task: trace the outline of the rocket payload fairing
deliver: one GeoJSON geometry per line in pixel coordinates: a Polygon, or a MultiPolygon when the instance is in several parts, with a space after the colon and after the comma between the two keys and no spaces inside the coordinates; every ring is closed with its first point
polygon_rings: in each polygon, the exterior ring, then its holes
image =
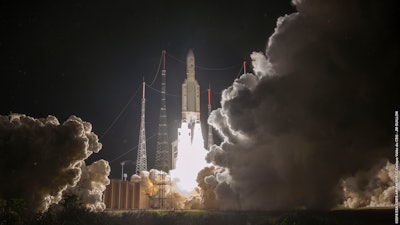
{"type": "Polygon", "coordinates": [[[200,123],[200,87],[195,77],[195,58],[192,49],[189,50],[187,57],[187,77],[182,85],[182,121],[190,123],[190,124],[195,123],[200,123]]]}

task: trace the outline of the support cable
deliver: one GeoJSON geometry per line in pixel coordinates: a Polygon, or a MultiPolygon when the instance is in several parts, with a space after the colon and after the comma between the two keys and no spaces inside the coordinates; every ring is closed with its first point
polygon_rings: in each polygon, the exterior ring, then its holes
{"type": "Polygon", "coordinates": [[[109,131],[115,124],[117,121],[125,111],[133,100],[137,94],[141,87],[141,85],[139,85],[139,86],[134,93],[127,103],[119,113],[110,125],[106,130],[100,137],[99,140],[101,140],[109,131]]]}
{"type": "MultiPolygon", "coordinates": [[[[163,93],[161,91],[146,84],[146,86],[155,91],[159,93],[163,93]]],[[[170,93],[165,93],[166,95],[174,97],[181,97],[179,95],[169,94],[170,93]]]]}
{"type": "MultiPolygon", "coordinates": [[[[119,159],[130,152],[138,148],[139,144],[135,146],[128,150],[124,153],[117,157],[112,160],[109,161],[109,163],[111,163],[117,160],[118,159],[119,159]]],[[[153,134],[152,136],[146,139],[146,143],[147,142],[157,136],[157,134],[153,134]]]]}
{"type": "Polygon", "coordinates": [[[152,86],[157,78],[161,67],[162,61],[162,55],[161,53],[159,65],[158,66],[157,71],[151,83],[150,84],[150,85],[145,84],[148,86],[152,86]]]}

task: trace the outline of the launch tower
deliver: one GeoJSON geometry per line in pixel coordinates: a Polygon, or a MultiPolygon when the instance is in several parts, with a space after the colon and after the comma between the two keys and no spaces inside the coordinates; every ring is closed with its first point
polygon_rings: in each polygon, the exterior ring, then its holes
{"type": "Polygon", "coordinates": [[[166,105],[166,77],[165,60],[165,56],[166,52],[164,49],[162,52],[162,72],[161,76],[162,80],[161,87],[161,102],[159,122],[157,142],[156,156],[155,165],[155,169],[161,170],[168,173],[172,166],[171,161],[172,154],[171,152],[171,148],[168,136],[167,116],[166,105]]]}

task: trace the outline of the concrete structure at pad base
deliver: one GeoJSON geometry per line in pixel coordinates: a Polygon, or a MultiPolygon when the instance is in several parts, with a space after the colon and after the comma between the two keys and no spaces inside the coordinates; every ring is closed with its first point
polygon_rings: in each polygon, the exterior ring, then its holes
{"type": "Polygon", "coordinates": [[[150,199],[148,195],[142,190],[140,182],[135,183],[135,182],[126,181],[117,179],[111,179],[109,184],[104,192],[103,200],[106,206],[106,210],[123,210],[146,209],[150,209],[150,199]]]}

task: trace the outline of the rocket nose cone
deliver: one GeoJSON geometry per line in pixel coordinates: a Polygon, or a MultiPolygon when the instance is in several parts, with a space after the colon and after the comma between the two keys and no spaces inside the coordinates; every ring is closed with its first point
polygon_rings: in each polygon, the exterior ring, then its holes
{"type": "Polygon", "coordinates": [[[191,49],[189,49],[187,57],[188,56],[189,57],[193,57],[194,55],[193,50],[191,49]]]}

